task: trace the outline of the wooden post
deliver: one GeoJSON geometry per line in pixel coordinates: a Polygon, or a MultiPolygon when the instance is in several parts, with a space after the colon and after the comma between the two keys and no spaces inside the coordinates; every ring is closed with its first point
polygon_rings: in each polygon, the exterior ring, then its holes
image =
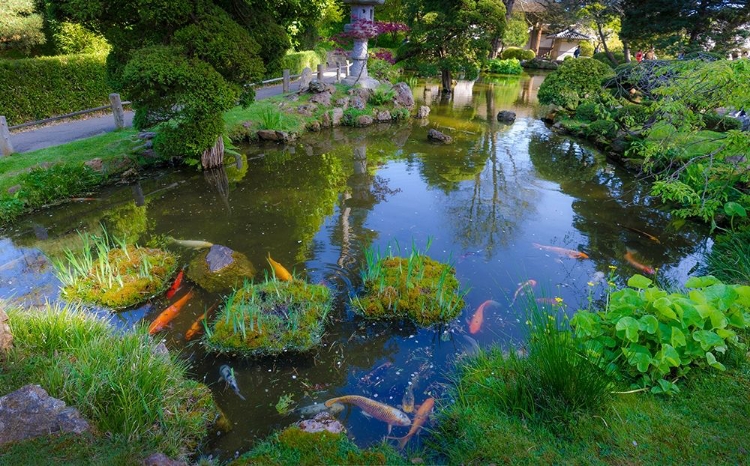
{"type": "Polygon", "coordinates": [[[342,72],[342,68],[341,64],[337,64],[336,81],[337,83],[341,81],[342,72]]]}
{"type": "Polygon", "coordinates": [[[8,156],[14,152],[10,139],[10,134],[9,130],[5,116],[0,116],[0,156],[8,156]]]}
{"type": "Polygon", "coordinates": [[[346,66],[345,67],[345,76],[348,77],[349,75],[350,67],[350,63],[348,59],[345,62],[346,66]]]}
{"type": "Polygon", "coordinates": [[[283,93],[287,93],[290,92],[290,70],[288,69],[284,69],[283,72],[283,79],[282,83],[283,93]]]}
{"type": "Polygon", "coordinates": [[[317,67],[317,78],[319,82],[323,82],[324,74],[324,65],[322,64],[318,64],[317,67]]]}
{"type": "Polygon", "coordinates": [[[125,119],[124,112],[119,94],[115,93],[111,93],[109,97],[113,113],[116,128],[120,129],[125,127],[125,119]]]}

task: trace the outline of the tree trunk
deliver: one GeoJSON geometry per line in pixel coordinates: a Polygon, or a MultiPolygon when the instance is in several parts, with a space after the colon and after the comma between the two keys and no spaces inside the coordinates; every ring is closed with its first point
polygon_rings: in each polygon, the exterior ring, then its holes
{"type": "Polygon", "coordinates": [[[516,0],[503,0],[504,3],[506,8],[506,12],[505,17],[506,15],[506,21],[510,20],[511,18],[513,8],[516,0]]]}
{"type": "Polygon", "coordinates": [[[631,62],[631,57],[630,53],[629,44],[627,40],[622,40],[623,46],[623,51],[626,64],[631,62]]]}
{"type": "Polygon", "coordinates": [[[202,153],[201,162],[204,169],[211,169],[223,166],[224,144],[222,135],[219,135],[213,147],[207,149],[202,153]]]}
{"type": "Polygon", "coordinates": [[[501,38],[499,37],[495,37],[492,41],[492,47],[489,58],[494,59],[498,57],[498,50],[500,46],[500,42],[501,38]]]}
{"type": "Polygon", "coordinates": [[[615,66],[619,64],[614,55],[609,49],[606,42],[606,37],[604,34],[601,24],[597,22],[597,31],[601,41],[603,47],[607,56],[610,60],[615,66]]]}
{"type": "Polygon", "coordinates": [[[452,91],[452,75],[450,69],[442,69],[441,72],[442,89],[441,92],[445,94],[450,94],[452,91]]]}

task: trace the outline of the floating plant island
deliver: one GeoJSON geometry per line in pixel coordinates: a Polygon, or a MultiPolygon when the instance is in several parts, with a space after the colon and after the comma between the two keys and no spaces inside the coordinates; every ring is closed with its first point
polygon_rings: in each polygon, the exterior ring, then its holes
{"type": "Polygon", "coordinates": [[[352,299],[353,310],[367,319],[402,319],[407,318],[422,326],[445,323],[455,318],[461,311],[465,304],[463,298],[465,292],[461,291],[459,283],[455,276],[455,270],[452,266],[436,261],[413,248],[409,257],[399,257],[391,255],[382,258],[379,253],[370,250],[366,252],[367,263],[362,273],[365,291],[364,295],[352,299]]]}
{"type": "Polygon", "coordinates": [[[62,283],[61,294],[67,301],[104,306],[116,310],[124,309],[141,303],[165,290],[170,279],[177,270],[177,258],[175,254],[161,249],[141,247],[127,244],[105,234],[101,236],[82,234],[83,248],[78,254],[70,250],[65,251],[65,261],[54,261],[57,275],[62,283]]]}
{"type": "Polygon", "coordinates": [[[289,351],[304,352],[319,344],[323,333],[325,319],[332,306],[332,297],[329,289],[321,285],[312,285],[299,280],[285,281],[268,279],[256,284],[247,282],[239,289],[230,294],[225,300],[223,308],[212,323],[204,337],[206,348],[211,352],[237,354],[243,357],[251,357],[277,354],[289,351]]]}

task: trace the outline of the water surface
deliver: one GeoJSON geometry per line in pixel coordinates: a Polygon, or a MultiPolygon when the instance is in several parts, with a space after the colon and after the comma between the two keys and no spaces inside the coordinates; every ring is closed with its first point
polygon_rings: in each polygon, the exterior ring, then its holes
{"type": "MultiPolygon", "coordinates": [[[[47,258],[77,244],[77,231],[96,231],[102,223],[112,233],[141,243],[162,236],[219,243],[246,255],[262,273],[271,271],[264,258],[268,254],[304,279],[331,287],[337,296],[321,349],[304,354],[244,361],[206,355],[198,342],[184,342],[184,331],[209,307],[224,296],[200,290],[169,329],[158,336],[192,362],[192,376],[207,383],[235,429],[212,438],[205,453],[228,458],[247,450],[259,439],[300,419],[299,412],[280,414],[275,407],[282,396],[290,396],[296,408],[346,394],[363,395],[398,407],[410,383],[418,405],[429,396],[442,396],[453,363],[480,345],[524,343],[526,294],[512,300],[521,283],[534,279],[533,298],[561,298],[568,313],[600,297],[612,265],[621,278],[638,272],[624,257],[628,250],[641,263],[657,268],[662,284],[682,282],[705,250],[705,232],[688,222],[673,223],[665,208],[648,195],[649,187],[582,142],[554,133],[542,121],[535,95],[544,75],[518,77],[483,77],[479,82],[459,82],[453,96],[440,96],[438,83],[420,83],[413,89],[417,104],[431,106],[430,119],[402,124],[381,124],[362,129],[340,128],[309,135],[293,146],[270,144],[243,147],[240,162],[224,170],[201,173],[188,169],[159,173],[134,185],[109,188],[92,201],[71,203],[31,215],[0,238],[0,295],[32,306],[58,297],[57,284],[47,258]],[[423,250],[430,241],[429,256],[453,264],[466,293],[466,306],[459,318],[440,328],[420,329],[408,322],[368,322],[353,314],[348,298],[361,290],[360,270],[366,248],[407,253],[413,245],[423,250]],[[219,383],[218,368],[229,363],[234,369],[246,402],[219,383]],[[482,329],[469,337],[467,322],[480,304],[490,298],[500,304],[488,309],[482,329]],[[428,143],[427,131],[433,127],[454,137],[451,146],[428,143]],[[535,245],[550,246],[585,252],[589,259],[575,259],[535,245]],[[514,110],[519,116],[513,125],[500,124],[494,116],[501,110],[514,110]],[[647,232],[660,238],[657,243],[631,229],[647,232]]],[[[387,426],[353,408],[338,415],[356,442],[363,446],[382,440],[387,426]]],[[[112,320],[123,329],[149,322],[170,303],[162,296],[141,307],[114,315],[112,320]]],[[[175,247],[185,265],[196,251],[175,247]]],[[[394,435],[405,435],[408,428],[394,428],[394,435]]]]}

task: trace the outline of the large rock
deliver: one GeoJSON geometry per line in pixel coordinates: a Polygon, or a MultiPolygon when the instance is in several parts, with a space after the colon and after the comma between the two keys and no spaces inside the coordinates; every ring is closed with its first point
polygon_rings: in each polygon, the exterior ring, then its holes
{"type": "Polygon", "coordinates": [[[244,281],[252,279],[256,272],[252,263],[242,254],[221,245],[213,245],[210,249],[196,256],[190,263],[187,272],[190,279],[209,292],[218,292],[242,286],[244,281]]]}
{"type": "Polygon", "coordinates": [[[409,86],[404,82],[399,82],[393,86],[393,90],[394,90],[396,94],[394,99],[395,103],[403,107],[411,109],[415,104],[412,92],[409,86]]]}
{"type": "Polygon", "coordinates": [[[359,127],[363,127],[368,126],[372,124],[374,120],[372,119],[374,118],[369,115],[361,115],[357,117],[356,122],[356,126],[359,127]]]}
{"type": "Polygon", "coordinates": [[[363,110],[366,106],[366,100],[361,97],[357,95],[356,96],[352,96],[349,101],[349,105],[353,108],[363,110]]]}
{"type": "Polygon", "coordinates": [[[310,83],[308,87],[308,91],[315,94],[322,93],[328,93],[332,94],[335,92],[335,88],[333,85],[320,81],[313,79],[310,83]]]}
{"type": "Polygon", "coordinates": [[[339,107],[333,109],[331,116],[332,116],[332,125],[334,126],[338,126],[340,125],[344,115],[344,109],[339,107]]]}
{"type": "Polygon", "coordinates": [[[434,129],[430,129],[427,134],[428,140],[434,141],[446,144],[452,143],[452,137],[445,134],[439,131],[434,129]]]}
{"type": "Polygon", "coordinates": [[[12,348],[13,344],[13,336],[10,328],[7,322],[8,318],[7,314],[0,308],[0,360],[3,360],[8,351],[12,348]]]}
{"type": "Polygon", "coordinates": [[[46,391],[38,385],[28,385],[0,398],[0,445],[26,440],[58,433],[69,433],[80,434],[91,430],[88,423],[75,408],[66,406],[64,402],[49,396],[46,391]]]}
{"type": "Polygon", "coordinates": [[[497,120],[502,123],[509,124],[515,123],[514,122],[516,118],[516,113],[511,111],[500,111],[497,115],[497,120]]]}
{"type": "Polygon", "coordinates": [[[315,103],[327,107],[331,105],[331,101],[332,95],[330,92],[322,92],[313,95],[310,99],[310,103],[315,103]]]}
{"type": "Polygon", "coordinates": [[[312,70],[308,67],[303,69],[299,82],[299,91],[302,92],[307,91],[313,78],[312,70]]]}
{"type": "Polygon", "coordinates": [[[424,106],[420,106],[417,112],[415,117],[418,119],[424,119],[428,117],[430,112],[430,107],[426,106],[422,105],[424,106]]]}
{"type": "Polygon", "coordinates": [[[288,133],[283,131],[267,130],[260,130],[256,133],[259,140],[273,141],[292,142],[296,139],[296,133],[288,133]]]}
{"type": "Polygon", "coordinates": [[[381,111],[377,111],[376,115],[375,117],[378,122],[388,122],[392,120],[392,116],[390,112],[387,110],[383,110],[381,111]]]}

